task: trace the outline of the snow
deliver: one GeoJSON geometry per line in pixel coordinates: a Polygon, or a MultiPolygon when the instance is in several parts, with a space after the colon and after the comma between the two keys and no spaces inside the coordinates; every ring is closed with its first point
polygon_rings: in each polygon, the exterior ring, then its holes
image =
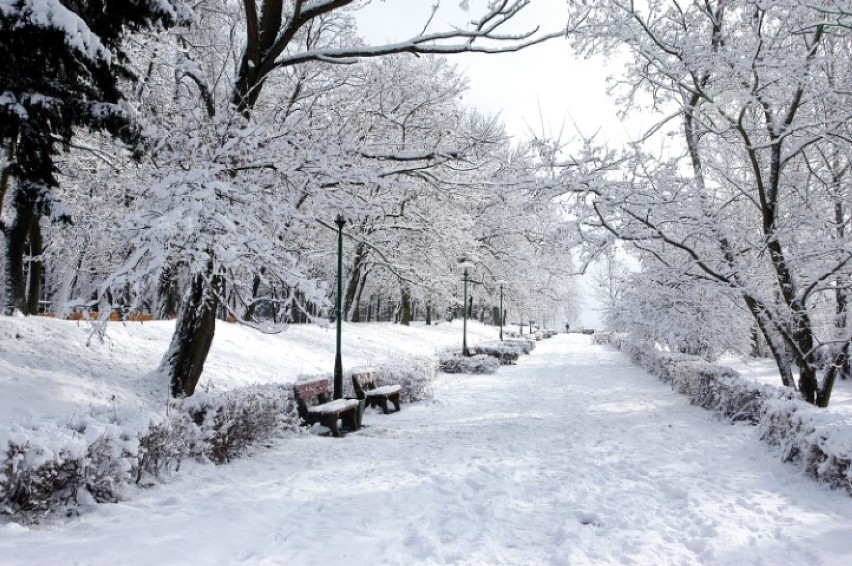
{"type": "Polygon", "coordinates": [[[63,5],[59,0],[25,0],[22,4],[12,0],[0,0],[0,11],[4,16],[17,18],[32,25],[49,29],[55,29],[63,33],[67,45],[94,61],[102,60],[109,64],[111,60],[111,54],[81,18],[63,5]]]}
{"type": "Polygon", "coordinates": [[[397,393],[401,390],[400,385],[384,385],[376,388],[365,392],[365,397],[369,397],[378,396],[376,397],[386,396],[390,394],[397,393]]]}
{"type": "MultiPolygon", "coordinates": [[[[394,564],[852,564],[852,505],[846,494],[824,488],[785,464],[756,438],[755,427],[727,424],[694,406],[609,346],[592,346],[588,336],[564,334],[541,342],[531,354],[491,375],[441,375],[435,387],[435,401],[404,405],[399,414],[366,413],[363,429],[340,440],[314,434],[285,437],[225,466],[190,464],[169,482],[130,492],[124,502],[87,508],[79,518],[53,519],[31,529],[14,524],[0,524],[0,554],[3,564],[309,564],[313,563],[394,564]]],[[[254,376],[282,375],[297,365],[328,369],[334,334],[314,327],[296,327],[291,335],[262,336],[223,324],[214,344],[213,381],[237,384],[246,378],[245,362],[254,376]],[[277,351],[303,345],[296,362],[277,351]]],[[[457,337],[458,324],[434,328],[347,324],[343,334],[367,353],[357,363],[379,362],[381,350],[423,348],[457,337]]],[[[129,345],[153,354],[161,346],[168,324],[147,324],[112,333],[112,346],[131,361],[99,345],[97,352],[126,370],[146,358],[129,345]]],[[[72,334],[52,351],[67,351],[79,337],[72,334]]],[[[44,321],[25,321],[42,333],[55,328],[44,321]]],[[[495,329],[473,324],[472,330],[483,338],[495,329]]],[[[4,359],[8,347],[22,346],[3,335],[4,359]]]]}
{"type": "MultiPolygon", "coordinates": [[[[35,317],[21,318],[0,317],[0,421],[0,426],[23,419],[57,418],[124,407],[151,409],[163,405],[168,395],[168,385],[155,370],[168,347],[175,322],[110,323],[103,343],[94,336],[91,324],[35,317]]],[[[334,369],[335,328],[312,325],[292,325],[280,334],[265,334],[234,324],[218,323],[214,341],[199,388],[228,389],[254,383],[295,382],[300,375],[329,374],[334,369]]],[[[344,369],[372,365],[406,355],[429,355],[446,348],[461,349],[462,323],[458,321],[428,327],[419,323],[408,327],[387,323],[343,324],[342,356],[344,369]]],[[[468,336],[471,343],[494,338],[498,329],[469,322],[468,336]]]]}
{"type": "Polygon", "coordinates": [[[337,399],[320,405],[309,407],[308,410],[311,413],[335,413],[353,407],[357,407],[359,403],[357,400],[337,399]]]}

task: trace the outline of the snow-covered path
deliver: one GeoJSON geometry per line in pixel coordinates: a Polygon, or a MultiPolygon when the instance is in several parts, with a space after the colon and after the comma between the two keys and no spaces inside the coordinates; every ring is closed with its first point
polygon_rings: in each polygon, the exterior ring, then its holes
{"type": "Polygon", "coordinates": [[[852,498],[820,487],[768,452],[748,426],[731,426],[696,408],[609,347],[590,347],[587,337],[561,335],[543,343],[520,363],[489,376],[442,376],[433,402],[403,406],[403,412],[389,416],[369,413],[365,418],[366,429],[340,440],[312,435],[285,439],[248,457],[220,467],[193,465],[169,484],[134,493],[126,503],[101,506],[78,519],[34,528],[0,525],[0,564],[13,564],[601,564],[852,564],[852,498]]]}

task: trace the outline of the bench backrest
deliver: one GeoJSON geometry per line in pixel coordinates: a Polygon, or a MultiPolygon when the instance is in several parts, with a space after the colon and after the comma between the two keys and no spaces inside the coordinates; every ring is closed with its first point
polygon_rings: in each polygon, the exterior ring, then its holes
{"type": "Polygon", "coordinates": [[[329,383],[327,379],[322,378],[312,381],[298,382],[294,384],[294,395],[296,399],[300,415],[305,418],[309,404],[314,404],[309,402],[315,399],[317,404],[325,403],[329,401],[328,395],[329,383]]]}
{"type": "Polygon", "coordinates": [[[368,391],[376,388],[377,384],[377,373],[374,371],[367,371],[369,372],[352,373],[352,382],[356,393],[356,397],[362,398],[365,391],[368,391]]]}

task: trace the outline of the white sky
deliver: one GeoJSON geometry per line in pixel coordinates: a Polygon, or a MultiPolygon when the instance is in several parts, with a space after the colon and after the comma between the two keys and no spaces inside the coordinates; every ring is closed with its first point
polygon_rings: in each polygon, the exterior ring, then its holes
{"type": "MultiPolygon", "coordinates": [[[[470,89],[466,97],[466,103],[489,114],[499,114],[511,135],[521,138],[544,134],[549,137],[562,135],[563,142],[573,138],[577,128],[586,136],[598,133],[599,138],[618,145],[628,136],[616,113],[614,102],[608,93],[606,78],[610,71],[608,62],[602,58],[586,61],[575,55],[566,39],[556,39],[518,52],[495,55],[487,54],[466,54],[449,57],[468,76],[470,89]]],[[[357,14],[360,32],[367,41],[376,44],[406,39],[421,31],[431,12],[432,0],[374,0],[357,14]]],[[[532,0],[530,5],[520,14],[512,31],[517,33],[540,26],[546,33],[564,28],[568,18],[566,0],[532,0]]],[[[470,0],[468,13],[459,8],[460,0],[443,0],[430,27],[431,31],[447,30],[453,24],[460,26],[484,12],[487,0],[470,0]]],[[[587,277],[580,283],[582,294],[579,323],[588,327],[600,327],[600,322],[587,277]]]]}
{"type": "MultiPolygon", "coordinates": [[[[491,114],[500,114],[510,133],[519,136],[541,133],[543,122],[546,135],[556,135],[564,126],[566,136],[571,137],[574,121],[587,136],[599,130],[607,139],[620,140],[625,136],[606,86],[607,64],[603,59],[589,61],[578,58],[572,51],[567,40],[557,39],[519,52],[495,55],[467,54],[450,57],[470,80],[467,103],[491,114]]],[[[374,43],[398,40],[413,36],[421,30],[435,2],[431,0],[375,0],[358,13],[359,30],[367,40],[374,43]]],[[[530,30],[539,25],[545,32],[560,31],[567,21],[567,8],[565,0],[532,0],[531,4],[518,17],[514,32],[530,30]]],[[[444,0],[431,26],[432,31],[445,30],[451,25],[461,25],[484,12],[486,0],[470,0],[470,12],[459,10],[459,0],[444,0]]]]}

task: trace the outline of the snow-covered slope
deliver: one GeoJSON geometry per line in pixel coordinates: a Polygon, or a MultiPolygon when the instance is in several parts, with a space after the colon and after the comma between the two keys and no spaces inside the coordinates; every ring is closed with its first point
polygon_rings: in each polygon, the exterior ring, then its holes
{"type": "MultiPolygon", "coordinates": [[[[168,383],[155,371],[167,347],[174,328],[174,322],[110,323],[103,342],[94,334],[91,324],[36,317],[0,317],[0,424],[27,419],[53,418],[112,408],[157,408],[168,398],[168,383]]],[[[199,388],[226,389],[251,383],[292,382],[301,374],[331,373],[334,363],[335,337],[334,327],[323,328],[315,325],[292,325],[284,333],[268,335],[234,324],[220,322],[199,388]]],[[[360,365],[376,364],[398,355],[428,355],[445,348],[461,348],[462,321],[428,326],[417,324],[408,327],[388,323],[344,324],[342,354],[345,369],[360,365]]],[[[468,339],[470,343],[498,337],[498,328],[469,322],[468,339]]]]}

